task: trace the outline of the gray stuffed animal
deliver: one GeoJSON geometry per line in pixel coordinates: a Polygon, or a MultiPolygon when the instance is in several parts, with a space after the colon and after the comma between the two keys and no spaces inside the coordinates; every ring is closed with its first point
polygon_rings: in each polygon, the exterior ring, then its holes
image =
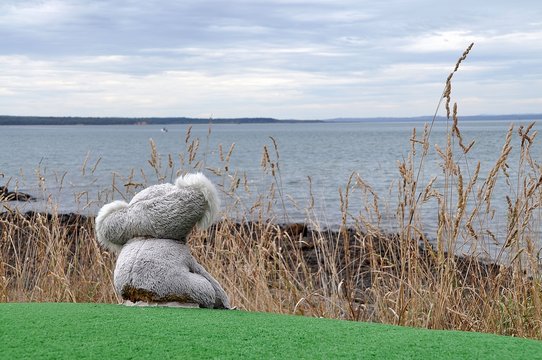
{"type": "Polygon", "coordinates": [[[197,304],[201,307],[230,309],[228,297],[218,282],[194,259],[186,242],[188,234],[195,226],[204,229],[211,225],[219,210],[219,197],[213,184],[201,173],[180,176],[174,184],[163,184],[151,186],[137,193],[130,202],[116,201],[102,206],[96,218],[96,233],[98,242],[110,250],[119,253],[114,272],[114,284],[116,290],[124,300],[133,302],[197,304]]]}

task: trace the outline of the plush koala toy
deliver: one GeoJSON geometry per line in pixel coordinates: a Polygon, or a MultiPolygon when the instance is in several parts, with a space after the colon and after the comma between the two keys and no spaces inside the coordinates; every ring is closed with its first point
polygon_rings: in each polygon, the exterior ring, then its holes
{"type": "Polygon", "coordinates": [[[231,308],[227,296],[220,285],[193,257],[187,244],[187,236],[195,226],[204,229],[211,225],[218,212],[219,200],[217,192],[213,184],[202,173],[197,173],[179,177],[174,184],[163,184],[151,186],[137,193],[130,202],[116,201],[102,206],[96,218],[96,233],[98,242],[105,247],[118,253],[114,276],[114,287],[124,301],[154,303],[170,303],[195,304],[207,308],[231,308]]]}

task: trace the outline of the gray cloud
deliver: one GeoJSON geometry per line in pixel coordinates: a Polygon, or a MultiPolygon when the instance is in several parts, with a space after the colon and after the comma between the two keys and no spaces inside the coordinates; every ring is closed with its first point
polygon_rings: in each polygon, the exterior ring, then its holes
{"type": "Polygon", "coordinates": [[[179,115],[194,116],[210,113],[220,116],[272,116],[284,118],[312,118],[346,116],[408,116],[431,113],[447,75],[464,48],[472,41],[476,44],[456,79],[455,93],[465,114],[540,112],[541,104],[533,90],[542,86],[540,58],[542,54],[542,6],[537,1],[447,2],[421,1],[227,1],[95,1],[43,0],[39,1],[2,1],[0,7],[0,112],[14,114],[89,115],[179,115]]]}

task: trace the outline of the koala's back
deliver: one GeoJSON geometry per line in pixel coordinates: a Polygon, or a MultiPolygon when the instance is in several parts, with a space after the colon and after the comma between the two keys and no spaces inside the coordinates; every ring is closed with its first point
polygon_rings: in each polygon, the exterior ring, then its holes
{"type": "Polygon", "coordinates": [[[115,288],[124,300],[136,301],[159,302],[173,301],[198,303],[203,305],[214,302],[215,293],[211,284],[203,277],[190,271],[194,260],[187,245],[179,241],[167,239],[134,238],[124,245],[117,260],[114,276],[115,288]]]}

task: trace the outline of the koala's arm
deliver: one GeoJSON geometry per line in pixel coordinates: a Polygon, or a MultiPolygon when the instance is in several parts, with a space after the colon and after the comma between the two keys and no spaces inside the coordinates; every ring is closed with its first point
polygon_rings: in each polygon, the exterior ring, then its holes
{"type": "Polygon", "coordinates": [[[191,272],[198,274],[202,276],[210,282],[215,291],[216,296],[215,301],[215,308],[220,308],[231,309],[228,298],[225,292],[221,286],[215,278],[212,275],[208,273],[202,265],[200,265],[191,255],[191,261],[189,261],[189,268],[191,272]]]}

